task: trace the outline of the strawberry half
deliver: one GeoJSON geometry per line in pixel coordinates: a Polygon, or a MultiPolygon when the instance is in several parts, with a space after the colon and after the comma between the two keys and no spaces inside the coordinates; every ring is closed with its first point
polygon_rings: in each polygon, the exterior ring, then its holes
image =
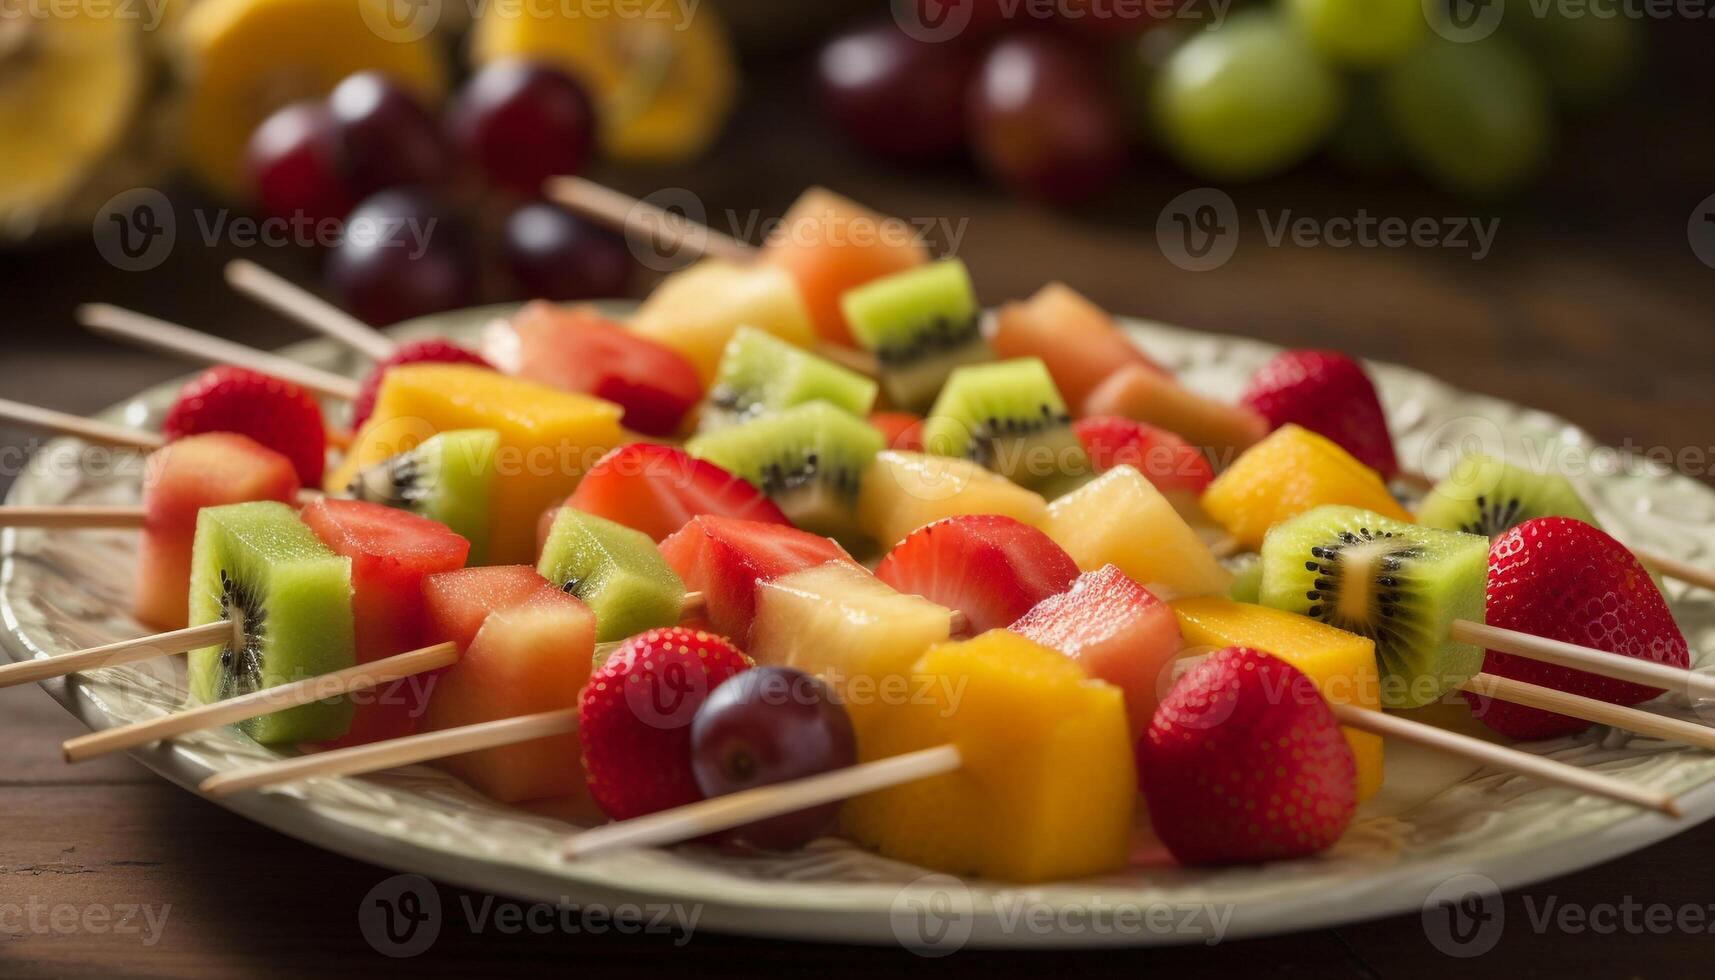
{"type": "Polygon", "coordinates": [[[691,724],[698,708],[721,682],[753,666],[751,660],[723,637],[682,627],[651,630],[628,639],[594,672],[579,698],[579,734],[582,758],[593,799],[611,819],[622,820],[698,801],[704,797],[697,786],[691,760],[691,724]]]}
{"type": "Polygon", "coordinates": [[[218,366],[203,372],[184,386],[162,422],[162,432],[169,441],[210,432],[236,432],[290,459],[303,486],[320,486],[326,462],[327,432],[321,409],[314,398],[290,382],[238,367],[218,366]]]}
{"type": "MultiPolygon", "coordinates": [[[[1485,620],[1490,625],[1679,667],[1690,667],[1688,646],[1653,580],[1631,552],[1599,529],[1571,518],[1551,517],[1528,521],[1498,536],[1490,548],[1485,620]]],[[[1635,705],[1658,697],[1660,690],[1490,650],[1485,654],[1484,672],[1620,705],[1635,705]]],[[[1475,716],[1500,733],[1519,740],[1549,738],[1580,732],[1592,726],[1588,721],[1464,693],[1475,716]]]]}
{"type": "Polygon", "coordinates": [[[1213,469],[1203,452],[1179,436],[1165,429],[1118,416],[1096,416],[1076,420],[1074,430],[1099,474],[1119,465],[1129,465],[1142,474],[1164,494],[1177,491],[1199,496],[1214,479],[1213,469]]]}
{"type": "Polygon", "coordinates": [[[441,339],[431,339],[401,344],[390,356],[375,365],[363,381],[358,394],[351,407],[351,424],[354,429],[361,426],[371,415],[385,374],[392,367],[416,363],[457,363],[491,367],[488,361],[469,350],[441,339]]]}
{"type": "Polygon", "coordinates": [[[1341,837],[1356,808],[1356,762],[1338,723],[1312,681],[1289,663],[1257,650],[1234,647],[1215,652],[1185,674],[1164,699],[1137,747],[1139,779],[1155,830],[1174,857],[1185,865],[1240,864],[1299,857],[1325,850],[1341,837]]]}
{"type": "Polygon", "coordinates": [[[1334,351],[1299,350],[1282,352],[1262,367],[1253,377],[1240,401],[1265,417],[1274,429],[1291,422],[1317,433],[1338,444],[1360,462],[1378,472],[1386,480],[1391,480],[1401,470],[1377,391],[1362,367],[1348,356],[1334,351]]]}
{"type": "Polygon", "coordinates": [[[786,525],[706,515],[690,519],[683,528],[660,543],[659,551],[689,589],[704,593],[706,619],[717,631],[740,642],[747,642],[755,612],[755,587],[786,574],[831,561],[853,561],[835,541],[786,525]]]}
{"type": "Polygon", "coordinates": [[[713,515],[781,525],[790,523],[778,506],[752,484],[705,460],[694,458],[677,447],[648,443],[623,445],[604,456],[584,475],[565,504],[644,532],[659,543],[679,530],[694,516],[713,515]]]}
{"type": "Polygon", "coordinates": [[[1045,533],[1010,517],[994,515],[964,515],[937,520],[913,532],[891,550],[876,568],[876,576],[899,592],[922,596],[965,615],[972,635],[1011,625],[1043,599],[1067,590],[1080,573],[1074,560],[1045,533]]]}

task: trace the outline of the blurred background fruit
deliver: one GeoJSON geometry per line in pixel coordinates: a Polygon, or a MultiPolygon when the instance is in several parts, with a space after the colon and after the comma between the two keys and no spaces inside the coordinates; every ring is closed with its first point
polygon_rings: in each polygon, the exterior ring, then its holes
{"type": "Polygon", "coordinates": [[[328,281],[342,305],[371,324],[386,325],[429,313],[471,305],[477,296],[477,261],[473,234],[459,212],[442,197],[422,188],[381,191],[362,202],[345,220],[343,237],[326,255],[328,281]]]}
{"type": "Polygon", "coordinates": [[[589,162],[595,140],[595,111],[582,85],[544,65],[518,60],[500,60],[485,65],[459,90],[448,110],[448,128],[453,142],[468,163],[493,184],[526,195],[537,194],[548,176],[581,174],[589,162]]]}

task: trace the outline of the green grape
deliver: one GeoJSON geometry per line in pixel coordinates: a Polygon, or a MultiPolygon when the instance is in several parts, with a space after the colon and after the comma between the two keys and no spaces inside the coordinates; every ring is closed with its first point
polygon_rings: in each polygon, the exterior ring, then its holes
{"type": "Polygon", "coordinates": [[[1226,179],[1254,178],[1280,171],[1306,156],[1329,131],[1339,116],[1344,95],[1340,79],[1285,20],[1269,10],[1255,10],[1230,17],[1222,27],[1197,33],[1171,54],[1156,77],[1151,99],[1153,117],[1166,145],[1185,166],[1207,176],[1226,179]]]}
{"type": "Polygon", "coordinates": [[[1543,161],[1551,141],[1551,106],[1542,78],[1515,45],[1499,34],[1467,44],[1438,39],[1424,44],[1384,78],[1384,96],[1392,124],[1420,168],[1452,191],[1473,195],[1494,195],[1512,188],[1534,173],[1543,161]]]}
{"type": "Polygon", "coordinates": [[[1362,69],[1376,69],[1396,63],[1410,53],[1426,37],[1428,24],[1420,0],[1287,0],[1286,7],[1295,23],[1322,55],[1345,65],[1362,69]]]}
{"type": "Polygon", "coordinates": [[[1539,16],[1509,18],[1503,23],[1544,72],[1556,97],[1572,108],[1590,108],[1608,101],[1631,77],[1642,55],[1643,40],[1637,20],[1626,17],[1569,16],[1557,5],[1551,5],[1539,16]]]}

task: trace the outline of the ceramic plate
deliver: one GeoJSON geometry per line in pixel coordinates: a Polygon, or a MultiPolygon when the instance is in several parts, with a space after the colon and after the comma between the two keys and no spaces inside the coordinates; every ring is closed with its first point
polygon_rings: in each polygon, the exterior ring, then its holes
{"type": "MultiPolygon", "coordinates": [[[[673,903],[698,907],[698,928],[782,938],[903,944],[933,952],[964,944],[982,947],[1132,945],[1198,942],[1325,926],[1421,909],[1427,900],[1475,882],[1507,888],[1581,869],[1672,835],[1715,813],[1715,755],[1597,728],[1582,736],[1526,746],[1529,750],[1681,796],[1686,818],[1677,821],[1389,744],[1386,788],[1365,806],[1337,848],[1316,859],[1215,871],[1177,869],[1141,847],[1139,864],[1120,874],[1027,888],[933,875],[829,839],[790,857],[738,857],[699,847],[634,851],[571,864],[555,855],[571,823],[548,813],[497,806],[433,769],[414,767],[360,779],[326,779],[220,801],[235,812],[315,845],[384,866],[522,899],[590,904],[673,903]]],[[[1706,564],[1715,563],[1715,492],[1686,478],[1638,467],[1611,473],[1616,458],[1575,428],[1543,413],[1467,394],[1407,369],[1375,365],[1403,457],[1431,474],[1446,472],[1452,452],[1478,445],[1528,460],[1554,451],[1610,528],[1629,541],[1706,564]]],[[[47,655],[139,635],[127,616],[135,533],[8,531],[0,542],[0,614],[5,648],[13,660],[47,655]]],[[[44,686],[77,718],[95,730],[172,711],[186,698],[178,658],[169,662],[111,669],[44,686]]],[[[12,503],[121,503],[137,499],[137,461],[61,441],[44,448],[10,493],[12,503]]],[[[1196,388],[1230,397],[1273,349],[1257,342],[1130,321],[1137,342],[1196,388]]],[[[207,775],[277,757],[231,730],[201,733],[137,753],[140,759],[170,780],[190,788],[207,775]]],[[[1694,650],[1715,649],[1715,598],[1671,586],[1670,600],[1694,650]]],[[[495,310],[474,310],[408,323],[399,332],[469,337],[495,310]]],[[[169,385],[143,393],[108,413],[109,420],[151,426],[174,394],[169,385]]],[[[353,372],[359,367],[327,342],[311,342],[288,352],[310,363],[353,372]]],[[[1651,707],[1695,719],[1693,707],[1668,696],[1651,707]]]]}

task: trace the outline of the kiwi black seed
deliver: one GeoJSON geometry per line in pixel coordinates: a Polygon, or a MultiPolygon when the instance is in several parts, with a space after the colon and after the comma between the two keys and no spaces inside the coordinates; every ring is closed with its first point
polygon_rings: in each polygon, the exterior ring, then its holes
{"type": "Polygon", "coordinates": [[[1418,512],[1420,524],[1494,537],[1526,521],[1547,516],[1568,517],[1598,526],[1596,519],[1569,480],[1556,473],[1538,473],[1480,453],[1463,457],[1447,478],[1436,485],[1426,497],[1418,512]]]}
{"type": "Polygon", "coordinates": [[[933,453],[969,458],[1049,497],[1063,493],[1087,480],[1094,470],[1071,425],[1071,416],[1044,364],[1034,357],[959,368],[949,379],[924,425],[925,446],[933,453]]]}

